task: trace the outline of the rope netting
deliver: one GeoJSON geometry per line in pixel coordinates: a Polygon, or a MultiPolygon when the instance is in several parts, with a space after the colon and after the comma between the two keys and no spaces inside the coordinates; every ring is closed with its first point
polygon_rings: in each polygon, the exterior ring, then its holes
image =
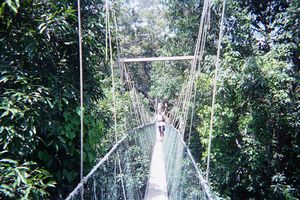
{"type": "Polygon", "coordinates": [[[134,199],[138,200],[143,199],[146,188],[148,174],[149,172],[151,155],[155,140],[155,128],[154,124],[149,124],[132,130],[116,143],[113,147],[94,167],[87,176],[82,179],[82,180],[67,198],[67,200],[80,200],[82,191],[83,191],[83,199],[88,200],[119,200],[134,199]]]}
{"type": "Polygon", "coordinates": [[[181,200],[183,199],[188,200],[197,200],[214,199],[207,184],[207,181],[203,178],[202,173],[199,169],[192,155],[178,130],[171,126],[166,126],[166,129],[164,139],[164,155],[166,170],[167,186],[169,199],[174,200],[181,200]]]}

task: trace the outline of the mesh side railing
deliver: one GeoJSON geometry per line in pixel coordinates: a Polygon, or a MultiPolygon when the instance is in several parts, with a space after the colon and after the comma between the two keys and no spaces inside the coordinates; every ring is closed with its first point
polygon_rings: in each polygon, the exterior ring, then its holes
{"type": "Polygon", "coordinates": [[[202,175],[187,146],[183,140],[178,130],[171,126],[166,126],[164,141],[164,156],[166,169],[167,187],[168,192],[169,200],[190,200],[197,200],[214,199],[205,180],[202,175]]]}
{"type": "Polygon", "coordinates": [[[155,140],[155,128],[154,124],[150,124],[132,130],[114,145],[112,149],[98,162],[90,172],[77,186],[67,198],[67,200],[81,200],[83,190],[83,200],[125,200],[134,199],[138,200],[143,199],[147,181],[150,165],[151,155],[155,140]]]}

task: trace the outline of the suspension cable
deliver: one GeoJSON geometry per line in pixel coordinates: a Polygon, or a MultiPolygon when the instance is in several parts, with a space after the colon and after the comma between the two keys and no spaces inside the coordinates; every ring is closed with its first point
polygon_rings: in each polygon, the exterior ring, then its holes
{"type": "Polygon", "coordinates": [[[226,0],[223,0],[222,12],[220,26],[219,37],[217,53],[215,73],[214,74],[213,86],[212,101],[211,109],[210,126],[209,134],[208,153],[207,163],[206,176],[206,180],[208,181],[210,166],[210,159],[212,138],[213,126],[214,118],[215,100],[217,84],[218,76],[218,72],[220,64],[219,61],[220,54],[221,44],[223,33],[223,27],[225,8],[226,0]]]}
{"type": "MultiPolygon", "coordinates": [[[[118,40],[118,31],[117,22],[114,9],[112,11],[112,20],[114,24],[115,28],[116,42],[117,52],[118,60],[120,60],[120,50],[118,40]]],[[[121,178],[122,191],[123,195],[123,199],[126,200],[127,200],[125,186],[123,175],[119,178],[121,178]]],[[[117,157],[118,167],[121,174],[123,174],[122,166],[121,165],[119,152],[117,150],[117,157]]],[[[116,143],[117,141],[116,131],[117,121],[117,114],[114,115],[115,126],[114,131],[115,129],[116,143]]],[[[116,98],[114,99],[115,101],[114,106],[115,112],[116,114],[116,107],[117,101],[116,103],[116,98]]],[[[112,53],[111,39],[110,40],[110,50],[112,53]]],[[[119,65],[120,71],[122,71],[121,66],[119,65]]],[[[109,35],[110,33],[110,27],[109,29],[109,35]]],[[[114,83],[114,81],[112,78],[112,82],[114,83]]],[[[111,55],[111,61],[112,59],[112,54],[111,55]]],[[[119,62],[117,63],[120,64],[119,62]]],[[[113,92],[114,94],[114,89],[113,92]]]]}
{"type": "Polygon", "coordinates": [[[107,21],[108,39],[109,45],[109,49],[110,55],[109,53],[110,59],[111,77],[112,84],[112,88],[113,106],[113,111],[114,127],[114,131],[115,141],[117,141],[117,118],[116,101],[115,87],[114,70],[114,64],[112,52],[112,41],[111,34],[110,21],[109,4],[109,0],[106,0],[106,11],[107,17],[106,15],[107,21]]]}
{"type": "Polygon", "coordinates": [[[185,87],[187,87],[186,88],[183,93],[183,97],[181,97],[182,101],[181,104],[182,106],[180,110],[179,114],[182,119],[182,126],[180,129],[182,133],[184,133],[187,121],[190,105],[189,103],[191,99],[193,88],[195,84],[196,71],[198,59],[202,61],[202,59],[207,32],[208,31],[210,22],[209,23],[210,17],[210,0],[205,0],[204,3],[201,17],[200,22],[198,34],[196,45],[194,53],[194,57],[189,75],[189,77],[185,87]]]}
{"type": "Polygon", "coordinates": [[[201,63],[203,59],[204,51],[206,43],[206,39],[205,39],[207,35],[208,31],[210,28],[210,12],[207,12],[207,19],[206,26],[207,24],[206,30],[202,32],[202,38],[203,38],[200,44],[199,51],[199,55],[198,55],[200,59],[198,61],[198,69],[195,76],[194,91],[193,96],[192,111],[191,115],[190,124],[188,140],[188,146],[190,145],[190,141],[191,137],[192,128],[194,117],[194,112],[196,99],[197,91],[197,86],[196,82],[198,79],[200,72],[201,67],[201,63]]]}
{"type": "MultiPolygon", "coordinates": [[[[80,181],[82,181],[83,177],[83,139],[84,135],[83,118],[84,113],[83,112],[83,76],[82,51],[82,39],[81,20],[81,9],[80,0],[77,0],[78,18],[78,33],[79,51],[79,55],[80,81],[80,181]]],[[[83,199],[83,195],[84,191],[82,188],[81,193],[81,199],[83,199]]]]}
{"type": "MultiPolygon", "coordinates": [[[[121,53],[122,55],[122,49],[119,45],[118,39],[116,39],[117,53],[118,59],[118,63],[120,66],[120,74],[124,74],[125,79],[124,83],[127,84],[127,85],[129,89],[129,94],[132,106],[134,112],[135,118],[137,121],[139,126],[147,122],[146,118],[143,114],[145,110],[142,103],[139,101],[141,101],[138,95],[131,77],[129,71],[128,71],[124,62],[121,62],[120,55],[121,53]]],[[[112,11],[112,15],[115,28],[115,34],[118,35],[118,29],[116,17],[114,11],[112,11]]]]}
{"type": "Polygon", "coordinates": [[[189,134],[187,144],[188,148],[190,146],[191,138],[192,128],[194,116],[195,106],[197,91],[197,87],[196,82],[194,88],[194,93],[192,107],[191,117],[190,121],[189,134]]]}
{"type": "Polygon", "coordinates": [[[109,49],[108,44],[108,23],[109,17],[108,19],[109,13],[108,2],[109,1],[105,0],[105,61],[108,61],[108,47],[109,49]]]}

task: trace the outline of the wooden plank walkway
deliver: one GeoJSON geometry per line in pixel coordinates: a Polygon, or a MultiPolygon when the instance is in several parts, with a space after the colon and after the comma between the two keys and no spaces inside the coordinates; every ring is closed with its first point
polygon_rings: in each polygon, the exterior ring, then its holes
{"type": "Polygon", "coordinates": [[[146,191],[145,200],[168,200],[167,189],[166,175],[165,170],[165,166],[163,154],[163,142],[160,141],[159,132],[157,128],[156,129],[156,141],[153,152],[151,161],[150,172],[150,176],[146,191]]]}

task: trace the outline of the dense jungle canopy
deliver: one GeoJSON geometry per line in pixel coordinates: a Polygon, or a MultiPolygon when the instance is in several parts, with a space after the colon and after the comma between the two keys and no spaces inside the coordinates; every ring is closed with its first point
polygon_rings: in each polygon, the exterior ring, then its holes
{"type": "MultiPolygon", "coordinates": [[[[211,189],[224,199],[300,199],[300,103],[299,99],[300,91],[299,75],[300,65],[300,0],[239,0],[226,0],[223,36],[221,43],[220,71],[217,86],[215,120],[212,144],[210,181],[211,189]]],[[[77,0],[2,0],[0,6],[0,199],[64,199],[80,180],[80,126],[79,71],[77,0]]],[[[121,58],[193,55],[196,42],[203,4],[203,0],[116,0],[109,2],[111,19],[110,24],[113,50],[112,55],[115,61],[121,58]]],[[[84,175],[110,149],[114,142],[113,125],[113,102],[110,59],[106,59],[109,50],[106,44],[107,39],[105,2],[98,0],[81,0],[81,7],[84,78],[84,175]]],[[[222,0],[212,0],[209,32],[197,82],[197,87],[193,122],[189,124],[184,135],[200,168],[205,172],[211,107],[212,89],[222,6],[222,0]],[[189,138],[187,132],[191,125],[192,132],[189,138]]],[[[173,62],[148,62],[126,64],[146,109],[154,110],[155,99],[167,104],[169,112],[177,101],[181,88],[189,73],[190,61],[177,61],[173,62]]],[[[119,136],[137,125],[130,103],[129,91],[122,81],[123,77],[121,66],[114,62],[117,106],[117,128],[119,136]]]]}

